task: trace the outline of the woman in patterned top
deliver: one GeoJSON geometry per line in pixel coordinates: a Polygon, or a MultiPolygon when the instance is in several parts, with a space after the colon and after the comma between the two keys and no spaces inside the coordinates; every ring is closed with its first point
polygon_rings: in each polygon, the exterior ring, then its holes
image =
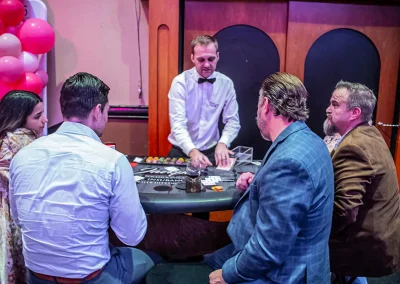
{"type": "Polygon", "coordinates": [[[11,91],[4,96],[0,103],[0,233],[0,283],[5,284],[14,284],[25,283],[25,267],[22,252],[22,242],[20,230],[16,225],[10,215],[9,200],[8,196],[9,190],[9,166],[14,155],[23,147],[27,145],[42,134],[45,125],[47,120],[43,113],[44,109],[42,99],[37,95],[33,93],[24,91],[11,91]]]}

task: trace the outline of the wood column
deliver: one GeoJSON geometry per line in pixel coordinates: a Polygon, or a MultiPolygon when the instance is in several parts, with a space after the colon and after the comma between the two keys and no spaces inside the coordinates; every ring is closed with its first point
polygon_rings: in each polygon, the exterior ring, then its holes
{"type": "Polygon", "coordinates": [[[154,156],[164,156],[168,154],[171,146],[167,139],[170,132],[170,126],[168,116],[168,93],[172,80],[178,73],[179,35],[179,0],[150,0],[149,3],[149,116],[148,131],[149,155],[154,156]]]}
{"type": "MultiPolygon", "coordinates": [[[[400,130],[398,130],[397,134],[397,138],[395,151],[395,155],[394,159],[396,167],[397,172],[397,176],[399,185],[400,186],[400,130]]],[[[400,125],[400,118],[398,122],[400,125]]],[[[400,187],[399,188],[399,193],[400,191],[400,187]]]]}

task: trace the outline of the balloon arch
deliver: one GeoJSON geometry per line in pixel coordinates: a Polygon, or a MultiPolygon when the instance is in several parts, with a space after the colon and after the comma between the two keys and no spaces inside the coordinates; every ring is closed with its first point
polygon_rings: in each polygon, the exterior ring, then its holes
{"type": "Polygon", "coordinates": [[[0,0],[0,99],[8,92],[12,90],[25,90],[40,94],[48,82],[48,76],[45,70],[39,68],[39,63],[40,57],[47,53],[53,48],[55,41],[55,34],[53,29],[47,21],[39,18],[30,18],[24,21],[25,8],[22,0],[0,0]]]}

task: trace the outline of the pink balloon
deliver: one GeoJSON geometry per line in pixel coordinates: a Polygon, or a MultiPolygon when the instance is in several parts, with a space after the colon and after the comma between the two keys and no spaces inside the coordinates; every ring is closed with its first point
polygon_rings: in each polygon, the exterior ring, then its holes
{"type": "Polygon", "coordinates": [[[29,72],[28,72],[23,75],[21,79],[16,83],[15,88],[19,90],[23,90],[32,92],[38,94],[42,91],[43,87],[41,79],[36,74],[29,72]]]}
{"type": "Polygon", "coordinates": [[[20,26],[10,26],[6,28],[6,33],[12,34],[17,36],[20,26]]]}
{"type": "Polygon", "coordinates": [[[0,80],[1,80],[7,83],[12,83],[20,79],[24,72],[23,65],[21,61],[19,59],[12,56],[5,56],[0,58],[0,80]]]}
{"type": "Polygon", "coordinates": [[[34,72],[38,69],[39,65],[39,61],[38,56],[29,52],[23,51],[19,57],[19,59],[22,63],[24,67],[24,71],[27,72],[34,72]]]}
{"type": "Polygon", "coordinates": [[[0,35],[0,57],[5,56],[9,56],[18,57],[21,53],[21,43],[20,41],[15,35],[7,33],[3,33],[5,34],[0,35]]]}
{"type": "Polygon", "coordinates": [[[6,94],[10,91],[11,91],[15,89],[13,84],[8,84],[4,82],[0,81],[0,101],[4,96],[6,94]]]}
{"type": "Polygon", "coordinates": [[[4,33],[6,30],[6,29],[1,19],[0,20],[0,35],[4,33]]]}
{"type": "Polygon", "coordinates": [[[54,45],[55,41],[55,35],[53,29],[49,23],[41,19],[37,18],[33,18],[25,21],[22,25],[19,31],[18,35],[20,40],[22,44],[22,50],[30,52],[36,54],[42,54],[46,53],[52,49],[54,45]]]}
{"type": "Polygon", "coordinates": [[[48,75],[44,70],[40,69],[35,72],[35,73],[42,81],[43,89],[46,85],[47,87],[48,81],[48,75]]]}
{"type": "Polygon", "coordinates": [[[18,0],[1,0],[0,3],[0,18],[3,22],[5,26],[15,26],[19,24],[23,19],[25,14],[25,9],[23,4],[18,0]]]}

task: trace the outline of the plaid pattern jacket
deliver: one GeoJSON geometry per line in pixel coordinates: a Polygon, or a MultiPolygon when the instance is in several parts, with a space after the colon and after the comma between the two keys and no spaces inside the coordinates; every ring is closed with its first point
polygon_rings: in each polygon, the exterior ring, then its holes
{"type": "Polygon", "coordinates": [[[331,228],[333,205],[334,179],[331,159],[327,148],[322,139],[310,130],[304,122],[297,121],[288,126],[276,139],[266,154],[263,163],[249,187],[235,206],[234,213],[228,228],[228,233],[235,248],[233,255],[223,266],[222,271],[224,280],[229,283],[247,282],[258,283],[311,283],[315,284],[330,283],[330,271],[328,241],[331,228]]]}

